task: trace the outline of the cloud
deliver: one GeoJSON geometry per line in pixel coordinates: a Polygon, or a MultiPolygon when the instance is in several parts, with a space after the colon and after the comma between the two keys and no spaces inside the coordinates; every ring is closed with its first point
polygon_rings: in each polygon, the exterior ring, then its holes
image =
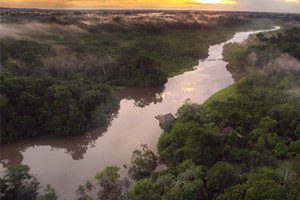
{"type": "Polygon", "coordinates": [[[300,0],[284,0],[287,2],[296,3],[300,3],[300,0]]]}
{"type": "MultiPolygon", "coordinates": [[[[291,12],[300,13],[300,0],[232,0],[232,3],[228,4],[221,3],[217,4],[203,4],[203,1],[199,0],[197,1],[191,1],[190,4],[198,5],[199,8],[209,9],[220,10],[224,10],[245,11],[260,11],[279,12],[291,12]]],[[[209,0],[205,1],[209,3],[209,0]]]]}
{"type": "Polygon", "coordinates": [[[48,8],[192,8],[207,9],[230,10],[235,10],[266,11],[289,12],[295,12],[300,13],[300,0],[0,0],[0,7],[25,7],[48,8]]]}
{"type": "Polygon", "coordinates": [[[234,9],[241,10],[245,10],[264,11],[269,11],[288,12],[300,12],[300,3],[299,5],[300,0],[236,0],[237,3],[235,4],[234,9]]]}
{"type": "Polygon", "coordinates": [[[203,4],[226,4],[224,5],[229,4],[234,4],[237,2],[234,0],[198,0],[198,3],[203,4]]]}

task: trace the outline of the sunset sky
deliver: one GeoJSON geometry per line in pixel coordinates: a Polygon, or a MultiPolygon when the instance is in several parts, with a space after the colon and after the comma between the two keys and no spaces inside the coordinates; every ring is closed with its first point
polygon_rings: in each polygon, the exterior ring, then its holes
{"type": "Polygon", "coordinates": [[[0,7],[45,8],[82,9],[90,9],[113,8],[121,9],[132,8],[157,8],[180,9],[202,9],[225,10],[240,10],[263,11],[291,12],[300,13],[300,0],[0,0],[0,7]]]}

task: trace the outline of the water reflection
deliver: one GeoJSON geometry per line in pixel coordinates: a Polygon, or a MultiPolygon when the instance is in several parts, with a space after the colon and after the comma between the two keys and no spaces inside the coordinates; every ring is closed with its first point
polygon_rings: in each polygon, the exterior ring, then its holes
{"type": "Polygon", "coordinates": [[[65,149],[65,153],[71,156],[73,160],[79,160],[84,158],[84,154],[86,153],[87,149],[94,146],[96,140],[107,130],[107,126],[106,128],[98,129],[83,135],[70,137],[60,137],[59,139],[55,137],[45,138],[47,137],[40,138],[26,139],[14,142],[10,144],[3,145],[1,148],[1,163],[5,168],[9,166],[22,163],[23,159],[22,153],[26,151],[30,147],[34,148],[40,146],[50,146],[50,151],[54,151],[58,149],[65,149]]]}
{"type": "MultiPolygon", "coordinates": [[[[85,134],[77,136],[63,137],[44,137],[40,138],[24,139],[8,144],[3,145],[1,148],[0,162],[5,169],[9,166],[22,163],[23,159],[23,153],[30,147],[34,148],[40,146],[46,146],[50,147],[50,151],[54,151],[60,149],[65,149],[64,153],[70,155],[73,160],[77,160],[84,159],[84,155],[87,151],[87,149],[95,147],[96,140],[104,134],[108,129],[111,125],[111,121],[116,118],[118,118],[118,114],[120,107],[118,107],[114,112],[106,126],[98,129],[93,130],[85,134]]],[[[129,100],[133,100],[134,105],[142,108],[151,104],[161,103],[163,99],[162,95],[164,90],[164,86],[156,86],[158,87],[144,88],[127,88],[123,89],[118,92],[118,97],[122,100],[124,99],[129,100]]]]}
{"type": "Polygon", "coordinates": [[[155,149],[156,144],[161,132],[158,122],[154,117],[161,114],[174,113],[188,98],[193,102],[202,103],[210,96],[221,89],[228,86],[233,83],[232,75],[226,70],[227,63],[222,60],[222,54],[224,45],[229,42],[241,42],[247,38],[249,34],[257,32],[237,33],[233,39],[227,42],[211,46],[209,50],[209,57],[198,64],[194,71],[187,72],[169,79],[165,86],[144,89],[128,88],[119,92],[120,102],[120,106],[114,113],[108,126],[102,129],[95,130],[87,134],[74,137],[42,138],[28,139],[15,142],[5,145],[1,147],[1,163],[0,170],[10,165],[21,163],[29,165],[32,174],[37,176],[40,182],[45,185],[50,184],[55,188],[60,199],[74,199],[74,192],[78,184],[84,183],[85,180],[95,175],[99,171],[110,165],[114,165],[121,166],[128,163],[132,152],[142,144],[147,144],[150,148],[155,149]]]}
{"type": "Polygon", "coordinates": [[[161,103],[163,100],[163,94],[165,87],[163,86],[155,86],[157,87],[143,88],[126,88],[120,91],[119,94],[120,99],[134,100],[134,105],[135,105],[142,108],[151,104],[151,103],[158,104],[156,103],[161,103]]]}

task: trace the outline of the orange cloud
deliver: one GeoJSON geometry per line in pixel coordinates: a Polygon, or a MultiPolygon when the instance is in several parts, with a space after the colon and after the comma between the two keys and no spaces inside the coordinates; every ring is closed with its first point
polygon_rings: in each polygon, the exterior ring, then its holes
{"type": "Polygon", "coordinates": [[[186,0],[0,0],[0,6],[17,7],[41,7],[45,8],[58,7],[60,6],[65,7],[73,7],[92,8],[109,7],[114,8],[122,7],[126,8],[133,7],[188,7],[192,5],[186,0]]]}
{"type": "Polygon", "coordinates": [[[273,10],[296,11],[300,12],[299,5],[300,0],[0,0],[0,7],[12,7],[35,8],[125,8],[177,8],[214,9],[227,10],[260,10],[271,11],[273,10]]]}
{"type": "Polygon", "coordinates": [[[296,3],[300,3],[300,0],[284,0],[287,2],[296,3]]]}
{"type": "Polygon", "coordinates": [[[237,2],[233,0],[198,0],[198,3],[203,4],[234,4],[237,2]]]}

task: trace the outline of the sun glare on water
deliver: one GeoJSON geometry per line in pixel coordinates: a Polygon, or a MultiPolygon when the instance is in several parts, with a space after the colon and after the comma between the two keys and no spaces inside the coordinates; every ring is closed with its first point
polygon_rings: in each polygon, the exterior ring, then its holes
{"type": "Polygon", "coordinates": [[[198,0],[198,3],[205,4],[235,4],[235,1],[233,0],[198,0]]]}

